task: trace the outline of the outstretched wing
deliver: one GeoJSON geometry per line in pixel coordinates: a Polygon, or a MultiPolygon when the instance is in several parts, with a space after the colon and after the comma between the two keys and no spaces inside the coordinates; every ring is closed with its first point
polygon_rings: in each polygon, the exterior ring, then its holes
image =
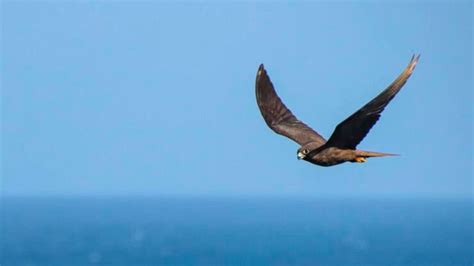
{"type": "Polygon", "coordinates": [[[256,80],[256,97],[258,106],[267,125],[275,132],[291,139],[301,145],[311,142],[317,142],[321,145],[326,142],[324,138],[305,124],[297,119],[287,107],[283,103],[276,93],[272,83],[262,63],[258,70],[256,80]]]}
{"type": "Polygon", "coordinates": [[[420,56],[413,55],[410,62],[403,72],[382,92],[368,103],[338,125],[328,141],[326,145],[342,148],[351,149],[355,149],[358,144],[360,143],[380,117],[382,112],[387,105],[401,89],[411,75],[418,61],[420,56]]]}

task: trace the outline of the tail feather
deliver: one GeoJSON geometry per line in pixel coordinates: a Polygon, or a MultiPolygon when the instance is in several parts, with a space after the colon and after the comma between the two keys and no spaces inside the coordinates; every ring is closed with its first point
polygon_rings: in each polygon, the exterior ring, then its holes
{"type": "Polygon", "coordinates": [[[374,152],[359,150],[357,150],[356,153],[357,156],[360,157],[368,158],[369,157],[376,157],[393,156],[399,156],[399,154],[384,153],[378,152],[374,152]]]}

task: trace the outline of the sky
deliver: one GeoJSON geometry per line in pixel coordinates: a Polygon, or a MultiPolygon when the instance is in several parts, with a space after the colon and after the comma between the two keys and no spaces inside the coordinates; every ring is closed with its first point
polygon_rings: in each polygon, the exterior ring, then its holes
{"type": "Polygon", "coordinates": [[[473,104],[472,64],[473,4],[468,1],[443,2],[411,1],[378,3],[361,1],[347,2],[238,2],[223,4],[209,2],[109,1],[1,1],[1,157],[1,195],[90,195],[187,196],[406,197],[471,197],[473,193],[473,104]],[[272,132],[263,121],[255,101],[255,76],[259,64],[264,63],[279,95],[296,116],[328,138],[336,125],[375,96],[396,78],[416,52],[422,54],[416,70],[403,89],[385,110],[381,119],[357,148],[367,150],[402,154],[398,157],[369,159],[365,164],[348,163],[327,168],[296,160],[297,144],[272,132]]]}

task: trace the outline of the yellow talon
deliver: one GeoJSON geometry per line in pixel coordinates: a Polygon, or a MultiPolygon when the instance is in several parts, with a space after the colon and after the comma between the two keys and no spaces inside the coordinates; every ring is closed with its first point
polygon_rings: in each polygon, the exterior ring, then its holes
{"type": "Polygon", "coordinates": [[[367,162],[365,161],[367,160],[363,157],[356,157],[355,160],[356,162],[361,163],[367,162]]]}

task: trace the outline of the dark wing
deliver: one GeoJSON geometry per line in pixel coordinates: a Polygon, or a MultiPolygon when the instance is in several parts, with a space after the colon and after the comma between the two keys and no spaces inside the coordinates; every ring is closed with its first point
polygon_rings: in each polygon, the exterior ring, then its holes
{"type": "Polygon", "coordinates": [[[342,148],[351,149],[355,149],[356,147],[363,139],[380,117],[382,112],[387,105],[394,97],[398,93],[412,73],[418,61],[419,57],[414,55],[408,65],[398,78],[376,97],[356,112],[339,124],[329,139],[326,145],[342,148]]]}
{"type": "Polygon", "coordinates": [[[256,97],[258,106],[267,125],[275,132],[291,139],[301,145],[311,142],[317,142],[321,145],[325,143],[325,139],[305,124],[297,119],[287,107],[283,103],[276,93],[272,83],[264,68],[263,64],[261,64],[258,70],[256,80],[256,97]]]}

